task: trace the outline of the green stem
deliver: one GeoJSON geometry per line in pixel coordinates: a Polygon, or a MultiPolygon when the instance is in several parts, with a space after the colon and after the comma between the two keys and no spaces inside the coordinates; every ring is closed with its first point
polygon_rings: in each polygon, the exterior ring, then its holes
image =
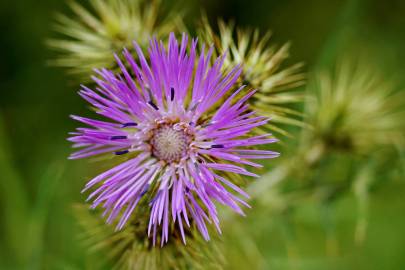
{"type": "Polygon", "coordinates": [[[3,231],[5,238],[4,246],[10,253],[6,255],[13,256],[9,259],[21,262],[25,256],[26,249],[24,248],[27,219],[28,217],[28,203],[29,199],[20,176],[12,163],[12,156],[9,149],[9,143],[7,140],[4,125],[0,115],[0,170],[2,178],[0,181],[0,194],[1,210],[6,218],[3,221],[3,231]]]}
{"type": "Polygon", "coordinates": [[[41,264],[44,245],[44,241],[46,230],[46,221],[48,220],[48,216],[57,185],[61,177],[64,170],[64,164],[56,163],[49,167],[41,178],[38,187],[35,203],[30,214],[29,224],[27,234],[27,250],[29,255],[27,262],[26,269],[36,270],[37,269],[42,269],[41,264]]]}

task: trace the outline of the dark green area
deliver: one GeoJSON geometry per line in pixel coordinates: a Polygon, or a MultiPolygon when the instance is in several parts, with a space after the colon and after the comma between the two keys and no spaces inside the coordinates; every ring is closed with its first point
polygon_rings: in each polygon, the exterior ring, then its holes
{"type": "MultiPolygon", "coordinates": [[[[105,169],[88,161],[67,161],[71,146],[66,140],[67,133],[77,126],[68,116],[72,114],[89,115],[85,104],[76,93],[78,86],[60,69],[48,66],[47,61],[53,57],[43,41],[53,35],[52,24],[55,13],[67,10],[64,1],[5,0],[0,2],[0,216],[0,269],[95,269],[94,258],[87,255],[77,236],[80,232],[73,217],[71,204],[85,200],[80,191],[85,182],[96,173],[105,169]]],[[[274,33],[273,42],[281,44],[287,41],[292,41],[291,62],[304,61],[309,72],[334,62],[338,57],[348,54],[362,54],[382,68],[388,77],[403,77],[405,67],[405,1],[351,0],[294,0],[280,1],[272,0],[200,1],[186,1],[190,13],[186,20],[191,23],[203,6],[212,20],[219,16],[235,20],[238,25],[271,29],[274,33]]],[[[321,213],[326,210],[321,206],[305,202],[293,213],[283,216],[267,211],[262,205],[249,212],[245,231],[254,237],[269,269],[405,269],[405,263],[405,201],[405,183],[402,175],[387,176],[377,181],[382,182],[370,195],[369,226],[365,241],[360,246],[354,242],[354,230],[356,218],[356,202],[349,192],[328,207],[333,208],[333,237],[328,239],[329,233],[325,226],[325,220],[321,213]]],[[[390,171],[392,164],[386,164],[386,171],[390,171]]]]}

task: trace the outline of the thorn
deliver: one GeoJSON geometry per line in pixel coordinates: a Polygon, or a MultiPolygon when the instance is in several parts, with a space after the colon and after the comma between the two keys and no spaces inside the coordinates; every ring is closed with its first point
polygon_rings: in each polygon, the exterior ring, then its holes
{"type": "Polygon", "coordinates": [[[152,100],[151,100],[147,103],[156,110],[160,110],[159,109],[155,103],[154,104],[152,100]]]}
{"type": "Polygon", "coordinates": [[[128,150],[121,150],[123,151],[119,151],[115,152],[115,155],[121,155],[125,154],[129,152],[128,150]]]}
{"type": "Polygon", "coordinates": [[[127,136],[121,135],[123,136],[111,136],[110,139],[113,140],[127,139],[127,136]]]}
{"type": "Polygon", "coordinates": [[[139,196],[140,197],[141,197],[146,194],[148,190],[150,185],[148,184],[147,184],[144,189],[139,196]]]}
{"type": "Polygon", "coordinates": [[[215,144],[210,146],[212,147],[210,148],[224,148],[224,145],[220,144],[215,144]]]}
{"type": "Polygon", "coordinates": [[[123,128],[128,127],[137,126],[137,123],[133,122],[128,122],[130,123],[124,123],[122,126],[123,128]]]}

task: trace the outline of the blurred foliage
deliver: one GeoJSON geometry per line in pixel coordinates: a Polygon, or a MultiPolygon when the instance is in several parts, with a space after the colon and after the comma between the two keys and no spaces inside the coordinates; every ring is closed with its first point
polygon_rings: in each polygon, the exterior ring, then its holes
{"type": "MultiPolygon", "coordinates": [[[[186,13],[185,22],[195,24],[203,7],[211,22],[222,16],[225,21],[233,20],[238,27],[259,28],[261,34],[273,29],[272,42],[279,45],[291,40],[290,59],[286,59],[286,67],[298,62],[305,62],[310,83],[307,88],[308,95],[316,98],[319,89],[336,90],[314,83],[316,78],[331,78],[330,85],[337,85],[334,76],[335,63],[348,55],[351,63],[356,64],[357,59],[367,59],[366,66],[375,66],[378,72],[370,74],[363,68],[357,72],[342,72],[351,81],[344,90],[357,90],[357,84],[363,85],[359,95],[349,99],[353,113],[347,116],[350,125],[337,125],[340,133],[329,132],[335,102],[327,103],[322,98],[314,105],[315,111],[311,114],[307,101],[308,121],[314,128],[303,130],[290,126],[285,129],[299,139],[286,141],[280,148],[282,155],[278,162],[266,167],[270,171],[249,188],[253,196],[252,210],[247,211],[247,218],[236,218],[228,213],[223,225],[223,236],[215,243],[224,255],[224,264],[226,269],[402,269],[405,264],[405,237],[402,233],[405,223],[404,149],[398,142],[395,147],[386,147],[386,139],[399,138],[402,132],[391,133],[384,130],[393,123],[403,124],[402,118],[395,120],[387,115],[396,108],[400,111],[404,109],[403,98],[405,63],[405,37],[402,33],[405,25],[405,2],[400,0],[379,1],[375,0],[245,1],[241,0],[184,1],[186,13]],[[327,152],[319,148],[319,139],[328,133],[333,138],[339,138],[345,133],[355,141],[354,148],[338,151],[327,142],[327,152]],[[387,86],[393,81],[398,81],[397,85],[387,86]],[[329,76],[319,75],[326,70],[329,76]],[[364,106],[372,103],[377,104],[372,107],[364,106]]],[[[101,250],[89,255],[87,246],[82,243],[85,228],[76,221],[77,210],[72,209],[73,203],[85,200],[79,192],[85,181],[97,172],[103,170],[102,165],[88,162],[68,162],[69,145],[65,140],[67,132],[73,129],[74,123],[67,118],[70,113],[85,114],[84,102],[74,93],[79,83],[68,82],[63,70],[48,67],[46,62],[54,57],[46,48],[44,41],[53,36],[52,23],[57,12],[65,14],[71,11],[64,1],[27,1],[0,1],[0,46],[2,53],[0,64],[0,184],[0,212],[1,216],[0,269],[110,269],[101,250]]],[[[176,1],[164,1],[165,6],[179,5],[176,1]]],[[[354,93],[350,91],[343,96],[349,97],[354,93]]],[[[198,259],[202,265],[209,262],[198,259]]]]}

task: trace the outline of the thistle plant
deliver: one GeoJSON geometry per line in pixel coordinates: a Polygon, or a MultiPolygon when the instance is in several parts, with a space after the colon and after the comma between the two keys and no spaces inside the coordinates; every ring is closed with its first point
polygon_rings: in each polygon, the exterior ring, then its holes
{"type": "Polygon", "coordinates": [[[218,23],[219,31],[217,35],[210,25],[206,16],[202,16],[202,24],[198,31],[199,35],[204,41],[214,44],[216,49],[214,53],[219,54],[227,53],[222,69],[226,70],[236,65],[242,65],[242,73],[240,77],[241,82],[259,91],[250,102],[253,109],[264,115],[272,118],[272,122],[264,127],[284,135],[289,135],[285,128],[278,124],[302,126],[301,118],[302,114],[290,105],[302,103],[304,97],[303,93],[295,88],[304,84],[304,75],[301,70],[303,63],[298,63],[284,68],[284,62],[289,56],[290,43],[278,47],[270,44],[271,33],[268,32],[262,35],[258,29],[253,30],[247,29],[236,28],[234,23],[226,23],[220,19],[218,23]]]}
{"type": "Polygon", "coordinates": [[[243,216],[242,206],[249,206],[241,197],[248,198],[247,194],[233,182],[234,177],[227,177],[231,174],[255,177],[259,176],[244,167],[258,168],[262,166],[252,160],[275,158],[279,153],[267,150],[252,149],[253,146],[266,145],[277,141],[270,134],[248,135],[253,129],[265,125],[269,119],[249,109],[248,101],[256,91],[251,90],[240,96],[244,85],[224,99],[229,91],[235,88],[242,69],[238,66],[226,72],[221,68],[226,57],[220,56],[211,62],[213,49],[197,54],[197,40],[188,41],[187,35],[183,34],[180,44],[172,33],[167,46],[155,39],[151,40],[147,58],[135,41],[134,46],[138,62],[126,48],[123,53],[127,65],[116,55],[116,61],[122,72],[116,73],[107,69],[98,70],[93,79],[97,85],[95,91],[83,85],[80,95],[96,109],[96,113],[109,120],[105,121],[76,116],[72,118],[89,126],[85,128],[78,128],[69,139],[79,150],[70,156],[75,159],[103,154],[121,156],[121,163],[88,182],[84,191],[94,189],[87,199],[93,201],[92,208],[101,207],[110,224],[118,220],[116,230],[123,229],[143,198],[148,198],[150,212],[147,233],[152,239],[153,244],[160,240],[162,246],[169,241],[169,236],[180,234],[182,241],[186,243],[186,229],[195,227],[206,241],[210,239],[207,223],[213,224],[220,233],[220,222],[215,201],[227,206],[243,216]]]}
{"type": "MultiPolygon", "coordinates": [[[[297,168],[301,173],[316,166],[331,154],[345,155],[353,159],[361,159],[368,157],[375,156],[379,151],[401,149],[405,142],[405,124],[402,120],[405,116],[404,93],[395,88],[395,84],[385,78],[370,64],[363,62],[354,63],[346,59],[337,64],[335,71],[318,71],[314,73],[314,77],[308,86],[308,94],[305,106],[306,122],[311,128],[303,129],[298,151],[296,158],[301,162],[292,161],[286,162],[297,168]]],[[[280,174],[282,179],[286,174],[280,174]]]]}
{"type": "Polygon", "coordinates": [[[311,87],[314,87],[314,96],[310,97],[307,103],[307,112],[309,124],[314,128],[305,134],[303,145],[310,141],[318,144],[319,151],[335,150],[348,152],[353,154],[370,155],[377,149],[386,146],[394,146],[399,147],[404,144],[405,124],[403,120],[405,116],[404,105],[404,96],[402,91],[397,91],[395,85],[373,69],[373,65],[361,63],[352,63],[344,59],[336,68],[335,74],[320,72],[311,87]]]}
{"type": "Polygon", "coordinates": [[[56,29],[62,36],[48,41],[49,46],[59,53],[56,59],[52,61],[52,64],[66,68],[71,73],[78,76],[83,81],[89,79],[91,74],[95,68],[116,68],[116,63],[113,57],[113,53],[119,52],[123,47],[131,47],[132,40],[137,40],[138,44],[143,48],[147,46],[150,38],[154,35],[164,38],[172,31],[178,31],[183,28],[182,15],[178,10],[163,11],[161,0],[154,0],[150,1],[142,0],[90,0],[91,6],[89,10],[83,6],[73,1],[69,2],[72,11],[74,16],[70,16],[59,14],[57,17],[56,29]]]}
{"type": "Polygon", "coordinates": [[[320,72],[314,82],[314,95],[307,103],[307,113],[309,122],[313,129],[305,132],[301,145],[308,166],[320,167],[318,163],[324,164],[323,169],[318,169],[318,175],[329,176],[317,188],[321,200],[333,201],[349,191],[353,190],[358,202],[358,219],[355,234],[356,241],[360,243],[364,240],[367,224],[368,195],[370,190],[377,181],[381,169],[381,165],[388,161],[392,164],[393,170],[399,157],[397,150],[402,149],[405,142],[405,107],[403,91],[399,91],[393,82],[385,77],[371,64],[362,60],[355,62],[344,59],[337,66],[334,74],[320,72]],[[328,168],[333,168],[333,163],[340,164],[340,175],[332,177],[328,168]],[[357,171],[351,172],[351,164],[356,164],[357,171]],[[347,161],[336,162],[343,158],[347,161]]]}
{"type": "MultiPolygon", "coordinates": [[[[262,192],[266,191],[274,197],[274,193],[279,193],[285,205],[284,209],[299,207],[303,200],[312,199],[325,209],[322,219],[330,221],[333,211],[333,202],[352,191],[357,200],[358,217],[355,233],[355,240],[360,244],[364,239],[367,226],[368,200],[370,190],[378,183],[379,175],[385,173],[382,169],[387,162],[391,164],[392,171],[401,166],[400,157],[397,150],[402,151],[405,141],[405,107],[403,91],[400,91],[369,62],[362,60],[356,62],[351,59],[345,59],[338,63],[334,71],[314,71],[314,77],[308,85],[309,94],[305,104],[306,108],[307,123],[311,128],[303,129],[301,139],[294,156],[283,160],[271,175],[264,176],[262,181],[251,187],[250,192],[265,204],[267,197],[262,192]]],[[[328,226],[327,231],[333,231],[328,226]]]]}

